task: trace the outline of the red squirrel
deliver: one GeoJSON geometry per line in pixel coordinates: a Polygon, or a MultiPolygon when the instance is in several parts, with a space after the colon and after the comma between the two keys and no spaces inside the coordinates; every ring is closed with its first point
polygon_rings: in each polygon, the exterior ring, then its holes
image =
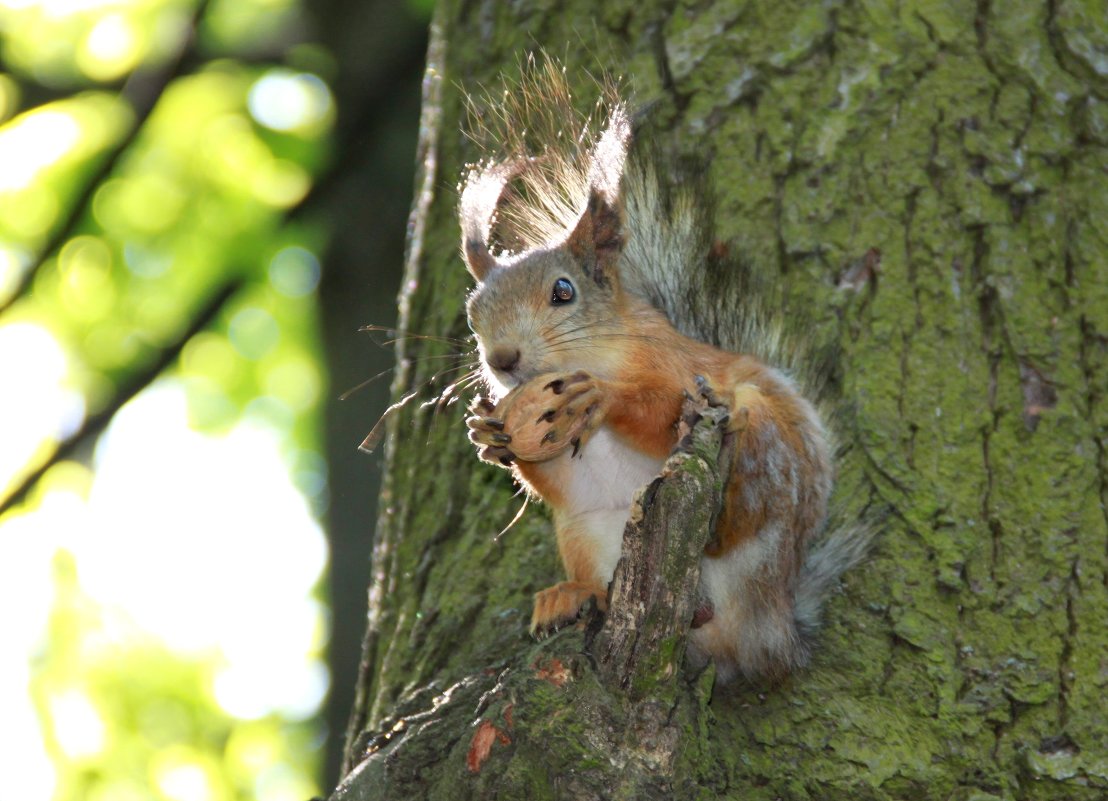
{"type": "MultiPolygon", "coordinates": [[[[566,579],[536,594],[530,628],[539,635],[574,620],[590,597],[604,610],[634,492],[655,477],[676,443],[677,423],[686,394],[696,394],[700,377],[730,408],[736,444],[722,509],[701,565],[700,593],[705,602],[689,635],[689,655],[697,661],[715,660],[718,676],[780,677],[808,661],[807,630],[814,626],[821,597],[838,574],[857,559],[857,548],[809,550],[825,521],[833,474],[831,447],[817,411],[786,374],[750,355],[728,352],[679,332],[656,299],[680,290],[679,273],[701,268],[708,255],[695,199],[682,196],[666,201],[654,166],[629,164],[633,128],[625,102],[611,101],[603,131],[596,139],[528,155],[516,141],[511,156],[472,168],[463,184],[460,205],[463,259],[476,284],[465,306],[492,399],[479,399],[467,423],[482,460],[511,468],[517,479],[551,508],[566,579]],[[513,251],[494,252],[497,243],[511,243],[513,251]]],[[[527,88],[526,104],[558,107],[570,97],[563,78],[553,69],[527,88]]],[[[680,316],[679,303],[669,303],[671,316],[680,316]]]]}

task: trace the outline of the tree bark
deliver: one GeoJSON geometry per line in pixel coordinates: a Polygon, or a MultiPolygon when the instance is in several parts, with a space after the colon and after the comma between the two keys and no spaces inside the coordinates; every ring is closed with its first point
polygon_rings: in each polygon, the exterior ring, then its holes
{"type": "MultiPolygon", "coordinates": [[[[783,316],[833,362],[839,509],[850,518],[888,509],[875,550],[826,608],[821,642],[811,668],[774,687],[712,687],[713,674],[677,670],[684,649],[681,625],[659,620],[658,647],[638,650],[593,622],[536,644],[526,634],[530,595],[561,576],[549,523],[535,509],[499,538],[520,503],[504,473],[479,463],[465,439],[459,406],[412,403],[391,416],[385,444],[387,469],[375,539],[369,622],[347,749],[347,774],[334,799],[411,798],[1098,799],[1108,793],[1108,727],[1103,710],[1108,673],[1108,533],[1105,448],[1108,441],[1108,191],[1108,19],[1096,2],[739,4],[718,2],[511,3],[444,1],[436,12],[425,82],[416,196],[401,301],[401,326],[419,334],[464,337],[467,278],[457,255],[454,184],[474,152],[460,132],[464,98],[539,44],[558,57],[589,59],[631,78],[637,99],[649,102],[663,153],[705,164],[717,211],[717,239],[784,286],[783,316]]],[[[439,340],[401,341],[393,397],[433,398],[442,385],[429,382],[451,350],[439,340]]],[[[713,460],[702,447],[648,494],[643,521],[660,514],[661,486],[692,481],[677,497],[710,509],[713,460]]],[[[659,553],[675,556],[707,524],[686,513],[659,553]]],[[[612,620],[627,611],[613,599],[612,620]]]]}

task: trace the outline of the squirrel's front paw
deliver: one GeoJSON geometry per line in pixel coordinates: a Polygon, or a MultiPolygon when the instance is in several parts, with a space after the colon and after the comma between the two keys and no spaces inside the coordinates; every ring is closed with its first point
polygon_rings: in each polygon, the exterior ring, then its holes
{"type": "Polygon", "coordinates": [[[745,430],[749,424],[750,405],[760,396],[760,391],[756,385],[750,384],[741,384],[735,387],[729,402],[720,397],[704,377],[698,375],[695,380],[699,394],[711,407],[725,407],[729,409],[729,416],[726,429],[728,433],[739,433],[745,430]]]}
{"type": "Polygon", "coordinates": [[[511,435],[505,432],[505,423],[496,407],[486,398],[477,398],[470,408],[471,416],[466,419],[470,441],[477,445],[480,459],[496,464],[510,465],[516,456],[508,446],[512,441],[511,435]]]}
{"type": "Polygon", "coordinates": [[[590,598],[596,598],[598,610],[605,611],[607,607],[607,594],[606,589],[597,585],[580,582],[565,581],[537,593],[534,598],[534,606],[530,630],[532,635],[538,637],[552,633],[563,626],[576,620],[582,608],[590,598]]]}

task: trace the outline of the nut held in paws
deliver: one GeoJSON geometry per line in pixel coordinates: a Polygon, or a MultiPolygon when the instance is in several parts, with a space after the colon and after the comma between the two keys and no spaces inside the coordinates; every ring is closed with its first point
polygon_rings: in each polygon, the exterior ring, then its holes
{"type": "Polygon", "coordinates": [[[551,382],[563,382],[566,375],[552,373],[538,376],[517,388],[504,398],[497,407],[497,412],[504,421],[506,431],[511,432],[511,450],[520,461],[539,462],[556,457],[572,446],[587,426],[590,411],[581,404],[574,404],[567,393],[555,394],[550,387],[551,382]]]}

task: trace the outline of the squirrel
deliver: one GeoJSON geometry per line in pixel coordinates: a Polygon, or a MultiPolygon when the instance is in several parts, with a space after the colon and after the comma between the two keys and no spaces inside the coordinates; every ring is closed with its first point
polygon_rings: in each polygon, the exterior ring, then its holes
{"type": "MultiPolygon", "coordinates": [[[[824,526],[834,475],[830,438],[814,405],[787,373],[749,353],[731,352],[707,343],[724,317],[756,319],[755,302],[715,263],[705,204],[694,188],[666,185],[659,177],[659,156],[647,147],[635,147],[629,105],[609,88],[601,133],[560,131],[575,116],[565,73],[549,63],[501,100],[492,137],[509,154],[471,166],[462,183],[459,209],[463,261],[476,283],[465,304],[490,395],[475,401],[466,425],[482,460],[510,468],[518,480],[550,507],[567,579],[535,594],[530,631],[540,635],[571,622],[592,597],[603,612],[635,491],[655,478],[677,441],[677,423],[685,397],[706,383],[728,406],[736,445],[716,526],[702,559],[699,591],[702,599],[689,632],[688,653],[693,662],[715,661],[718,678],[778,679],[806,664],[822,598],[844,570],[861,559],[865,538],[842,535],[811,547],[824,526]],[[696,295],[719,298],[717,305],[688,303],[696,295]]],[[[757,350],[773,354],[778,344],[770,327],[746,320],[746,340],[757,350]]]]}

